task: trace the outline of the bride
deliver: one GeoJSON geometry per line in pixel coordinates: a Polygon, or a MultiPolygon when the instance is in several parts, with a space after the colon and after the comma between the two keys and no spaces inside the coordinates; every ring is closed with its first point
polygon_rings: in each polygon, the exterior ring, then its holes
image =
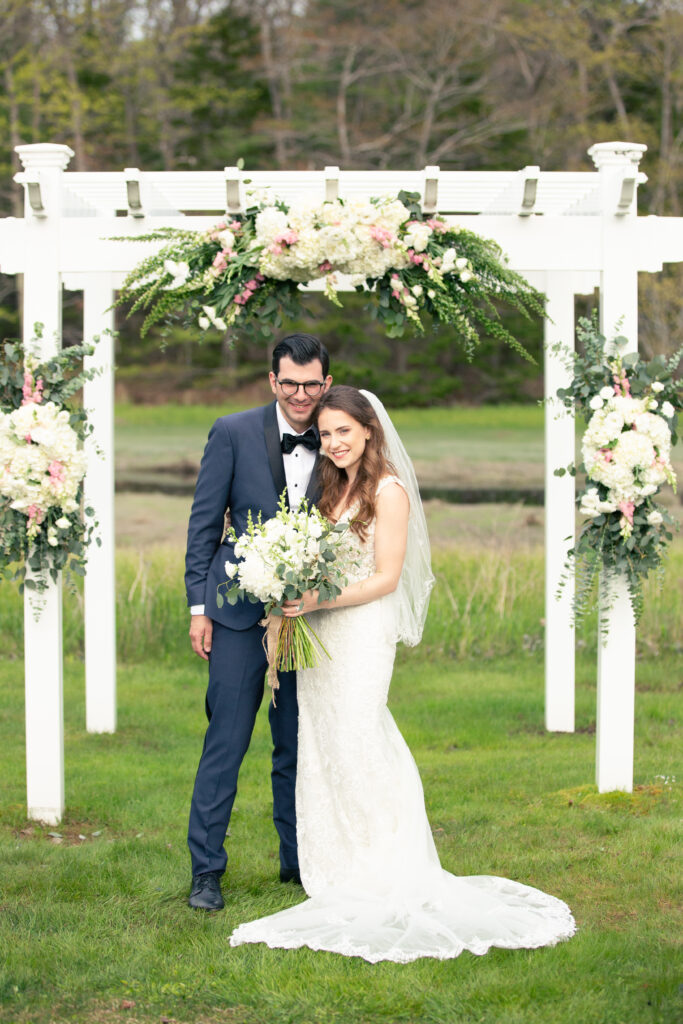
{"type": "Polygon", "coordinates": [[[294,907],[239,926],[230,937],[231,946],[260,941],[279,948],[307,947],[378,961],[408,962],[421,957],[453,958],[464,950],[483,955],[490,947],[529,948],[551,945],[574,934],[575,922],[565,903],[536,889],[498,876],[455,877],[441,868],[426,815],[422,786],[415,763],[386,705],[397,640],[414,646],[420,640],[433,581],[426,524],[412,465],[384,408],[374,394],[336,385],[323,396],[318,409],[318,424],[323,454],[321,511],[333,521],[350,522],[349,544],[352,549],[347,585],[335,601],[318,604],[316,591],[284,606],[288,617],[305,613],[330,655],[318,667],[298,672],[299,746],[296,793],[297,835],[302,883],[309,898],[294,907]]]}

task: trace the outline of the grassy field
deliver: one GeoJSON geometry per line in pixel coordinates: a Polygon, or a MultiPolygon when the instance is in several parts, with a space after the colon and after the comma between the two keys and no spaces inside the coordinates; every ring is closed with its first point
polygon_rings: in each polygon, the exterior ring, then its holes
{"type": "Polygon", "coordinates": [[[242,1024],[470,1024],[674,1024],[679,1003],[676,952],[677,823],[680,813],[680,784],[675,782],[680,735],[675,728],[678,678],[673,657],[650,660],[639,669],[635,792],[598,796],[593,785],[594,717],[593,661],[584,658],[579,665],[577,734],[549,735],[543,729],[542,658],[530,654],[477,663],[425,658],[419,649],[401,660],[392,690],[391,707],[419,765],[436,842],[444,867],[458,874],[500,874],[534,884],[569,901],[580,929],[571,942],[539,951],[492,951],[482,959],[465,954],[455,961],[376,965],[308,951],[271,951],[261,945],[230,949],[227,938],[235,924],[298,901],[300,890],[277,882],[276,843],[270,816],[267,725],[264,707],[242,775],[230,840],[225,913],[207,918],[185,907],[189,877],[184,839],[187,810],[202,728],[203,667],[188,656],[182,662],[126,664],[120,672],[120,728],[115,736],[92,736],[83,732],[83,665],[71,659],[66,666],[66,747],[68,812],[55,837],[24,820],[21,662],[4,662],[0,671],[0,768],[4,790],[0,822],[1,904],[0,1021],[21,1024],[176,1021],[242,1024]]]}
{"type": "MultiPolygon", "coordinates": [[[[534,405],[435,408],[424,410],[397,410],[392,416],[416,468],[420,485],[453,488],[542,488],[544,476],[544,408],[534,405]]],[[[153,474],[162,480],[194,482],[209,427],[218,416],[239,410],[235,405],[220,406],[172,405],[146,406],[121,403],[117,405],[115,438],[117,479],[141,484],[153,474]]],[[[683,445],[679,445],[672,461],[679,477],[683,479],[683,445]]],[[[673,507],[681,505],[670,492],[664,492],[664,501],[673,507]]],[[[267,403],[269,394],[265,389],[259,400],[267,403]]]]}
{"type": "MultiPolygon", "coordinates": [[[[0,586],[0,779],[0,1023],[18,1024],[476,1024],[677,1024],[683,1010],[679,985],[681,744],[680,707],[683,604],[683,541],[675,542],[662,591],[651,581],[638,637],[635,792],[599,795],[594,785],[596,617],[590,617],[577,636],[577,733],[547,734],[543,722],[543,510],[511,505],[456,506],[437,501],[426,503],[437,581],[422,645],[400,652],[389,704],[419,764],[434,836],[444,867],[458,874],[500,874],[538,886],[568,901],[580,928],[571,942],[538,951],[492,951],[482,959],[465,954],[455,961],[376,965],[308,951],[273,951],[261,946],[228,947],[234,925],[298,901],[302,891],[279,883],[268,779],[269,739],[264,706],[243,771],[228,846],[225,913],[206,917],[185,907],[190,872],[184,831],[203,728],[204,665],[189,652],[181,565],[190,498],[126,493],[117,495],[118,582],[119,730],[112,736],[88,736],[84,728],[82,597],[77,593],[64,596],[67,814],[56,830],[26,822],[23,723],[22,602],[9,585],[0,586]]],[[[504,483],[511,464],[529,486],[542,471],[542,411],[535,407],[398,412],[396,422],[423,475],[504,483]]],[[[225,408],[121,406],[117,415],[117,463],[123,472],[197,462],[209,423],[225,408]]]]}
{"type": "MultiPolygon", "coordinates": [[[[493,482],[518,484],[521,473],[531,486],[541,483],[543,476],[543,409],[536,405],[470,408],[466,407],[425,410],[401,410],[394,413],[395,422],[415,463],[421,482],[463,486],[493,482]]],[[[236,410],[233,406],[215,407],[165,405],[152,406],[117,405],[116,422],[116,469],[123,474],[141,473],[151,468],[157,472],[163,465],[181,468],[185,464],[198,465],[209,428],[216,417],[236,410]]],[[[264,392],[263,401],[269,400],[264,392]]]]}

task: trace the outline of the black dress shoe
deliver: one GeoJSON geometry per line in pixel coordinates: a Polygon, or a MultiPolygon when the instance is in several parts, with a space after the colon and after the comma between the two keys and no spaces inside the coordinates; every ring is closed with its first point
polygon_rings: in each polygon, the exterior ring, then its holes
{"type": "Polygon", "coordinates": [[[291,881],[300,886],[302,885],[300,873],[298,869],[280,869],[280,881],[283,883],[287,883],[291,881]]]}
{"type": "Polygon", "coordinates": [[[192,889],[188,901],[189,906],[208,911],[216,911],[224,908],[224,904],[221,891],[220,880],[220,872],[208,872],[193,876],[192,889]]]}

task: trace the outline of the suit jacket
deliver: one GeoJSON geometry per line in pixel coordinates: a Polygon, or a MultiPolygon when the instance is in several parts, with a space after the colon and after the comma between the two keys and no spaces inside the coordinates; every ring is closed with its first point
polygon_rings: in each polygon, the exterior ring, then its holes
{"type": "MultiPolygon", "coordinates": [[[[188,528],[185,581],[188,606],[204,603],[206,616],[232,629],[243,630],[252,627],[263,615],[263,604],[251,604],[246,598],[230,606],[226,601],[220,609],[216,604],[217,587],[227,579],[224,566],[227,559],[235,563],[234,545],[226,539],[221,543],[226,508],[230,508],[231,522],[237,536],[246,531],[249,509],[255,519],[260,511],[264,521],[276,514],[280,495],[287,489],[275,402],[267,406],[218,418],[211,429],[201,462],[188,528]]],[[[317,461],[305,496],[311,501],[318,500],[317,461]]]]}

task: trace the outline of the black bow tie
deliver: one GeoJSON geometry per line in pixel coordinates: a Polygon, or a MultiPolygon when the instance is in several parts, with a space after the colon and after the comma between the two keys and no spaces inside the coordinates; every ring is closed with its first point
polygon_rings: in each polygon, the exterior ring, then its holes
{"type": "Polygon", "coordinates": [[[281,440],[281,450],[283,454],[290,454],[298,444],[302,444],[308,449],[312,451],[317,451],[320,443],[315,432],[311,427],[302,434],[296,435],[289,433],[284,433],[281,440]]]}

